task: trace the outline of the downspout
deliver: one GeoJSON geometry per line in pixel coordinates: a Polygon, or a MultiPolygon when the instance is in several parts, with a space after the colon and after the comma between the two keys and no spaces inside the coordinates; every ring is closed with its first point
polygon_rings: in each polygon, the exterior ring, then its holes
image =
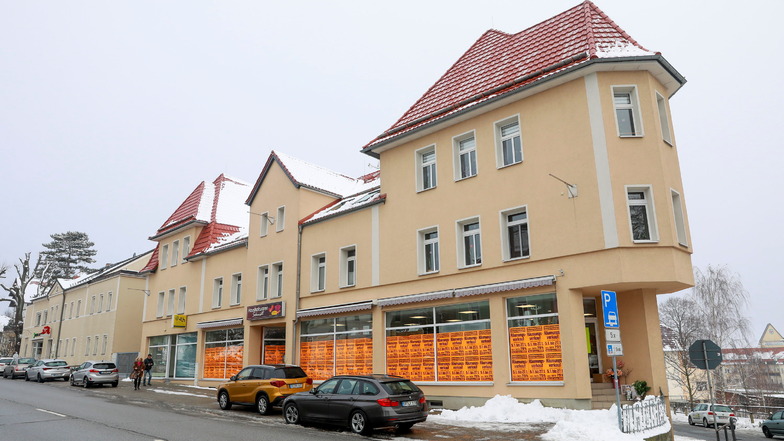
{"type": "Polygon", "coordinates": [[[60,307],[60,314],[58,326],[58,330],[57,334],[58,338],[57,342],[55,344],[55,358],[59,358],[59,343],[61,339],[61,332],[63,319],[64,315],[65,293],[65,289],[63,289],[62,295],[62,301],[60,307]]]}
{"type": "Polygon", "coordinates": [[[298,227],[297,246],[297,265],[295,289],[295,305],[293,325],[293,333],[292,346],[291,363],[296,365],[296,357],[298,345],[298,320],[297,313],[300,308],[301,271],[301,253],[303,225],[299,223],[298,227]]]}

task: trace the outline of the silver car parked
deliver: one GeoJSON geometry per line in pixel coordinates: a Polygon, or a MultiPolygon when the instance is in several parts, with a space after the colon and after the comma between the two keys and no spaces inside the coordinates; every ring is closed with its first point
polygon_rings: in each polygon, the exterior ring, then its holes
{"type": "Polygon", "coordinates": [[[117,387],[119,382],[119,372],[117,367],[114,362],[98,361],[87,361],[75,368],[71,374],[70,385],[75,386],[80,385],[86,388],[96,385],[111,384],[112,387],[117,387]]]}
{"type": "Polygon", "coordinates": [[[70,369],[67,362],[65,360],[55,359],[41,359],[29,366],[25,373],[25,380],[28,381],[35,380],[41,383],[49,380],[60,379],[67,381],[70,375],[70,369]]]}
{"type": "Polygon", "coordinates": [[[35,363],[37,361],[33,358],[19,358],[6,365],[3,370],[3,377],[13,379],[25,376],[26,370],[28,366],[35,363]]]}

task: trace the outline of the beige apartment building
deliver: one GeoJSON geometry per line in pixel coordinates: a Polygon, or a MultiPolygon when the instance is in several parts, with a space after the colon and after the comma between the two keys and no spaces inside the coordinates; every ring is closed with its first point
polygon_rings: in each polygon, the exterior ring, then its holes
{"type": "Polygon", "coordinates": [[[221,175],[213,182],[202,182],[151,237],[157,248],[143,271],[146,277],[141,347],[155,355],[157,377],[203,383],[223,380],[248,364],[263,362],[297,363],[319,382],[334,374],[381,372],[405,376],[421,385],[430,399],[449,407],[480,403],[497,394],[576,408],[592,408],[592,383],[606,381],[601,373],[613,365],[607,354],[600,291],[616,291],[624,364],[633,371],[627,381],[646,380],[654,391],[667,389],[656,297],[693,286],[689,230],[669,100],[686,81],[662,56],[641,46],[591,2],[586,2],[516,34],[488,30],[397,122],[361,150],[380,161],[380,171],[355,179],[277,152],[271,152],[254,185],[221,175]]]}
{"type": "Polygon", "coordinates": [[[38,358],[58,358],[66,360],[70,365],[77,365],[87,360],[111,360],[119,363],[122,368],[127,361],[137,356],[140,350],[141,326],[140,321],[145,295],[144,291],[145,281],[138,273],[149,259],[152,251],[103,268],[91,274],[72,279],[59,279],[45,295],[32,299],[25,312],[25,324],[22,337],[20,355],[38,358]]]}

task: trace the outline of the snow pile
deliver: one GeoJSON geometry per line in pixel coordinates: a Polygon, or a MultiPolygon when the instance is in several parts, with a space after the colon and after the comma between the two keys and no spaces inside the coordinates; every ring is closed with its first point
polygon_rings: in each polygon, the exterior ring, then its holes
{"type": "Polygon", "coordinates": [[[9,324],[11,320],[11,317],[4,316],[0,316],[0,330],[9,324]]]}
{"type": "Polygon", "coordinates": [[[432,415],[428,417],[429,421],[445,424],[452,424],[458,421],[463,423],[470,422],[479,425],[490,423],[555,423],[552,428],[542,436],[542,440],[553,441],[569,440],[596,441],[614,440],[621,441],[641,441],[645,439],[670,430],[669,422],[659,428],[636,434],[623,434],[618,427],[617,412],[615,406],[608,410],[576,410],[545,407],[537,399],[528,404],[520,403],[514,397],[497,395],[480,407],[465,407],[457,411],[443,410],[440,415],[432,415]]]}

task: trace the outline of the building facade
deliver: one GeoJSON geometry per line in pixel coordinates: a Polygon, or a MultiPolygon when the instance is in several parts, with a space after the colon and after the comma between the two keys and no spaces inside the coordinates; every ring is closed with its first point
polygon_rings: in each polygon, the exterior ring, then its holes
{"type": "Polygon", "coordinates": [[[355,179],[273,151],[253,186],[222,176],[211,184],[202,182],[152,237],[158,247],[144,270],[147,277],[141,343],[158,359],[159,378],[204,382],[226,379],[246,364],[280,361],[299,364],[319,382],[334,374],[380,372],[406,376],[422,386],[430,399],[449,407],[480,403],[497,394],[575,408],[591,408],[593,382],[605,381],[602,373],[613,364],[607,354],[599,291],[617,291],[624,364],[632,370],[630,381],[646,380],[653,390],[667,390],[656,296],[692,287],[691,246],[676,145],[669,109],[669,99],[686,81],[661,55],[643,48],[591,2],[586,2],[515,35],[489,30],[389,129],[364,147],[362,152],[380,161],[380,171],[355,179]]]}
{"type": "Polygon", "coordinates": [[[141,328],[140,324],[144,293],[144,278],[138,273],[149,259],[151,251],[105,267],[91,274],[72,279],[58,279],[45,295],[32,299],[26,309],[25,324],[22,338],[20,356],[39,358],[60,358],[72,365],[77,365],[87,360],[110,360],[123,363],[123,354],[131,354],[127,358],[138,357],[141,328]]]}

